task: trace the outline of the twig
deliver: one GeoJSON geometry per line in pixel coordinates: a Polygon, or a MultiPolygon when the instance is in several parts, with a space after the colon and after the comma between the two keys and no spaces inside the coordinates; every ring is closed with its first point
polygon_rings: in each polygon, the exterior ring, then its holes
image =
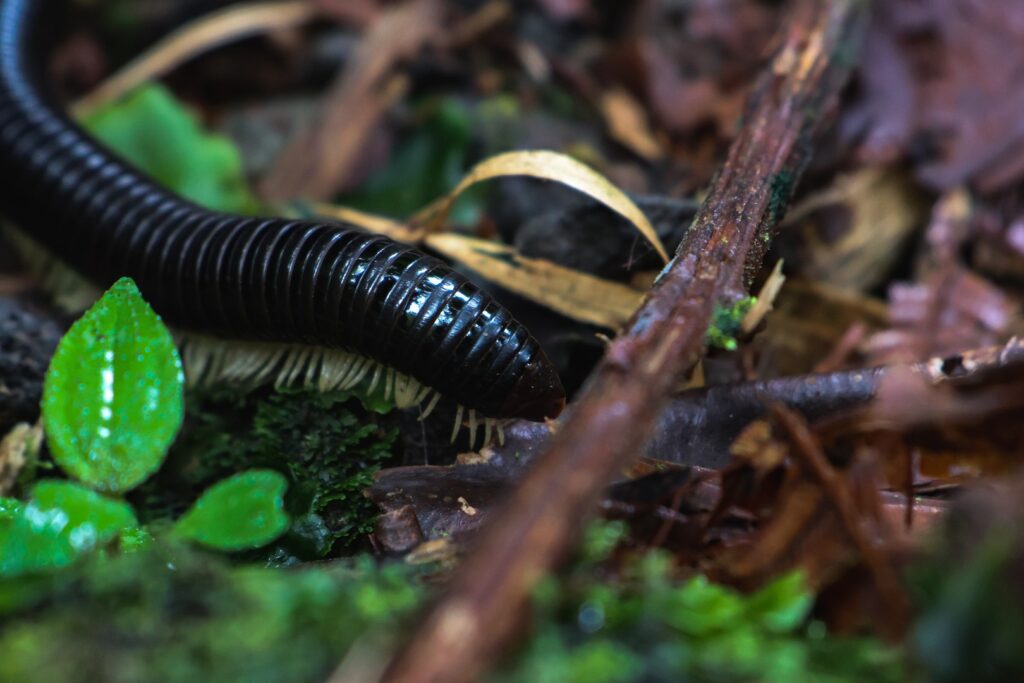
{"type": "Polygon", "coordinates": [[[390,108],[404,97],[408,87],[408,78],[399,66],[442,33],[443,8],[437,0],[415,0],[386,10],[378,17],[363,37],[350,63],[331,87],[324,100],[318,122],[291,140],[280,154],[260,185],[263,198],[269,201],[287,201],[300,197],[323,200],[335,194],[358,164],[367,141],[390,108]]]}
{"type": "Polygon", "coordinates": [[[394,658],[383,678],[390,683],[451,683],[474,680],[500,653],[515,631],[532,590],[541,576],[564,557],[612,476],[636,457],[675,385],[701,356],[714,305],[744,296],[744,271],[753,275],[809,157],[811,136],[820,128],[849,74],[866,16],[867,4],[862,0],[807,1],[799,3],[780,39],[780,49],[759,80],[749,100],[744,125],[685,240],[622,336],[609,348],[567,421],[512,495],[502,513],[482,532],[479,545],[463,564],[446,595],[429,614],[414,637],[394,658]]]}
{"type": "Polygon", "coordinates": [[[772,415],[788,434],[795,447],[795,452],[822,486],[828,500],[834,508],[846,533],[856,547],[872,577],[884,605],[890,616],[885,625],[894,637],[903,632],[910,614],[910,601],[892,564],[866,534],[852,494],[845,481],[830,464],[804,419],[791,410],[779,404],[773,404],[772,415]]]}

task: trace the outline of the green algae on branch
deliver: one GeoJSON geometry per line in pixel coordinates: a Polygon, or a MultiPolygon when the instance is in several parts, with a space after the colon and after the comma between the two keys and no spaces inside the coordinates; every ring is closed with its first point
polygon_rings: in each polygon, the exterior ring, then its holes
{"type": "Polygon", "coordinates": [[[757,296],[747,296],[727,306],[718,303],[713,310],[711,323],[706,334],[707,343],[711,346],[730,351],[735,351],[738,347],[736,336],[740,330],[744,317],[757,302],[757,296]]]}
{"type": "Polygon", "coordinates": [[[42,410],[47,440],[56,461],[69,475],[100,491],[125,491],[137,485],[159,468],[182,422],[184,398],[182,365],[172,337],[152,308],[144,301],[132,279],[122,277],[70,329],[61,340],[45,377],[42,410]]]}

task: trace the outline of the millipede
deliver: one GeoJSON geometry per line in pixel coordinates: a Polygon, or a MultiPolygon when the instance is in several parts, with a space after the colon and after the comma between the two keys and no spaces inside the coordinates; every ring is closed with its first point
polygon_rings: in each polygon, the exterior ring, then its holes
{"type": "Polygon", "coordinates": [[[48,256],[29,260],[52,275],[65,265],[97,287],[106,287],[122,276],[132,277],[155,310],[181,334],[182,356],[190,381],[253,380],[311,387],[324,391],[362,387],[368,392],[381,391],[400,408],[421,405],[426,416],[442,396],[457,402],[456,430],[466,417],[473,442],[478,424],[488,433],[499,420],[514,418],[540,420],[558,415],[566,400],[558,375],[536,340],[504,307],[441,260],[404,245],[344,223],[233,215],[205,209],[162,187],[103,147],[64,113],[46,80],[44,67],[53,30],[45,16],[59,4],[42,0],[0,0],[0,164],[5,180],[0,192],[0,210],[17,228],[11,231],[26,251],[48,256]]]}

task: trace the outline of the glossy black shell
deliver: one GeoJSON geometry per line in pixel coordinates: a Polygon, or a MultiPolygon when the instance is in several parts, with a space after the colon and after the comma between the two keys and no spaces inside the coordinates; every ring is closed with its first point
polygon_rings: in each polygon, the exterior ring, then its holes
{"type": "Polygon", "coordinates": [[[230,338],[304,343],[353,350],[410,375],[460,403],[490,416],[539,419],[556,414],[565,401],[557,375],[536,341],[502,306],[439,260],[383,237],[367,234],[344,224],[229,215],[206,210],[164,189],[117,158],[74,124],[46,97],[41,76],[49,11],[54,3],[37,0],[1,0],[0,15],[0,210],[41,244],[103,288],[126,274],[134,279],[149,302],[169,322],[184,329],[230,338]]]}

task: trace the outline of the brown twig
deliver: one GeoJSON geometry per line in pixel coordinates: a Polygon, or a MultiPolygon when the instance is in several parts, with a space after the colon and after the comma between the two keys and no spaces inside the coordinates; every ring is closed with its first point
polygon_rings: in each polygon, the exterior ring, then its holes
{"type": "Polygon", "coordinates": [[[843,477],[829,463],[820,445],[803,418],[793,411],[780,404],[773,404],[772,409],[773,417],[784,429],[795,447],[794,451],[825,491],[827,499],[834,508],[844,530],[856,547],[873,579],[885,609],[889,611],[890,619],[885,621],[885,626],[891,630],[894,637],[901,633],[908,622],[911,607],[909,599],[892,563],[866,533],[856,506],[853,495],[843,477]]]}
{"type": "Polygon", "coordinates": [[[442,33],[442,10],[437,0],[416,0],[383,12],[364,36],[349,66],[331,88],[322,107],[320,120],[289,143],[261,183],[261,194],[269,201],[291,200],[298,197],[322,200],[334,195],[357,165],[368,139],[390,107],[404,96],[409,82],[398,66],[442,33]]]}
{"type": "Polygon", "coordinates": [[[564,557],[586,519],[593,513],[605,484],[637,455],[674,387],[702,355],[706,333],[715,304],[732,302],[745,294],[744,275],[756,272],[770,237],[809,158],[811,137],[821,128],[850,70],[867,11],[864,0],[808,0],[797,4],[775,56],[759,80],[749,100],[743,126],[698,215],[676,255],[622,335],[612,343],[565,424],[510,497],[502,513],[483,532],[478,546],[462,565],[447,594],[429,614],[414,637],[393,659],[383,678],[390,683],[451,683],[474,680],[498,655],[515,632],[532,589],[541,576],[564,557]]]}

